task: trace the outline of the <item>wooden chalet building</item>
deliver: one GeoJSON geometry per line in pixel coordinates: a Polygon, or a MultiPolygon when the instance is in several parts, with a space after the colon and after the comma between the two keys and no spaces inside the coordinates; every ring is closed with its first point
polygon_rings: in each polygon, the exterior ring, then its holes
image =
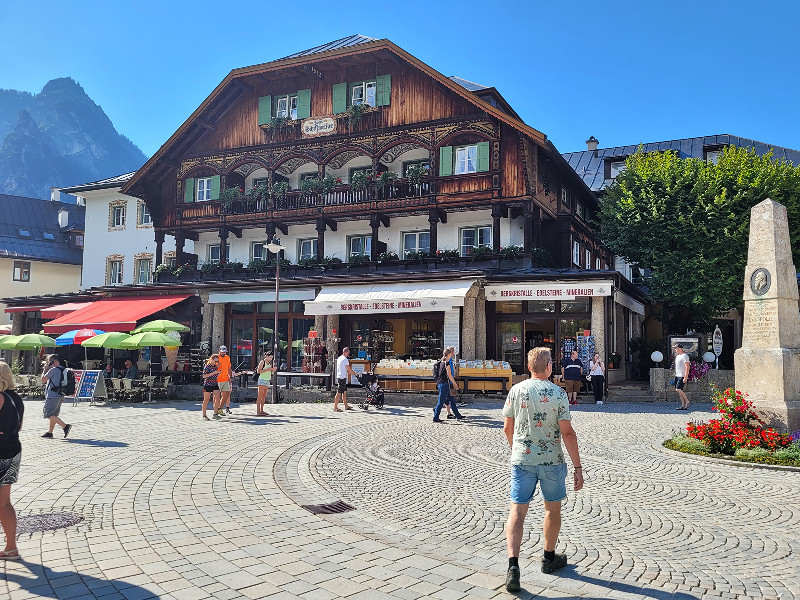
{"type": "Polygon", "coordinates": [[[164,236],[175,235],[178,273],[161,271],[149,292],[191,288],[204,300],[203,339],[229,344],[235,362],[251,360],[272,330],[274,267],[265,245],[277,236],[284,247],[280,298],[281,338],[287,341],[287,363],[301,366],[297,341],[314,328],[327,338],[330,352],[354,345],[354,356],[372,361],[391,356],[440,357],[442,345],[457,345],[462,358],[506,361],[523,373],[523,352],[534,345],[547,344],[555,349],[589,329],[604,356],[615,348],[617,330],[630,333],[633,315],[642,312],[642,296],[618,273],[609,269],[614,259],[599,241],[594,223],[597,198],[543,134],[523,122],[496,89],[442,74],[389,41],[356,35],[264,64],[233,70],[145,165],[122,186],[121,193],[142,199],[150,210],[156,238],[155,265],[162,265],[164,236]],[[194,240],[194,255],[184,252],[186,240],[194,240]]]}

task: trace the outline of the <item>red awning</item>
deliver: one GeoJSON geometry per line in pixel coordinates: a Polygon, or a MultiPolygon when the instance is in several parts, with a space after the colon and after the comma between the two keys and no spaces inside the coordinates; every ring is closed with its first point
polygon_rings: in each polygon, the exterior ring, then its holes
{"type": "Polygon", "coordinates": [[[189,297],[188,295],[174,296],[110,298],[94,302],[84,308],[73,311],[66,315],[44,324],[44,330],[46,334],[61,334],[76,329],[86,328],[107,331],[116,331],[129,332],[137,327],[137,321],[166,308],[189,297]]]}
{"type": "Polygon", "coordinates": [[[66,315],[72,312],[86,307],[92,304],[92,302],[73,302],[49,307],[41,310],[42,320],[48,320],[55,319],[66,315]]]}

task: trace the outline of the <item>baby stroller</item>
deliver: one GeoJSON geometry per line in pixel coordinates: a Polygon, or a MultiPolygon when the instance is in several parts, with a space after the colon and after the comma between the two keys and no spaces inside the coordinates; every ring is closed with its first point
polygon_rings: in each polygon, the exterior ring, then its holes
{"type": "Polygon", "coordinates": [[[360,402],[359,407],[364,410],[368,410],[370,405],[378,409],[382,409],[384,405],[384,394],[379,385],[377,376],[370,372],[356,374],[359,382],[366,391],[366,397],[360,402]]]}

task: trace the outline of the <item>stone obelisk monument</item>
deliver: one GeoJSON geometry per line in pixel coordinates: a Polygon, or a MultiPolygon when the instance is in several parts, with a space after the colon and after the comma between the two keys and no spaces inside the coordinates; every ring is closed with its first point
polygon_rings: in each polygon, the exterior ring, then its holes
{"type": "Polygon", "coordinates": [[[742,347],[735,352],[735,381],[736,389],[749,395],[760,415],[771,425],[783,431],[793,431],[800,428],[800,314],[799,310],[797,272],[793,263],[786,207],[767,198],[751,209],[748,257],[744,281],[744,317],[742,347]]]}

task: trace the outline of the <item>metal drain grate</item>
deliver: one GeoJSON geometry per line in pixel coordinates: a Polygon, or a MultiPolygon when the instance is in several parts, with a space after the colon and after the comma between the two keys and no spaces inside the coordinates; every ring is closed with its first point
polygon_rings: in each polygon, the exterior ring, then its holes
{"type": "Polygon", "coordinates": [[[333,503],[314,505],[302,505],[303,508],[314,514],[337,514],[354,510],[356,508],[341,500],[333,503]]]}
{"type": "Polygon", "coordinates": [[[84,517],[79,514],[67,512],[61,512],[57,513],[45,513],[33,515],[22,516],[18,518],[17,534],[26,534],[46,531],[69,527],[77,524],[83,521],[84,517]]]}

